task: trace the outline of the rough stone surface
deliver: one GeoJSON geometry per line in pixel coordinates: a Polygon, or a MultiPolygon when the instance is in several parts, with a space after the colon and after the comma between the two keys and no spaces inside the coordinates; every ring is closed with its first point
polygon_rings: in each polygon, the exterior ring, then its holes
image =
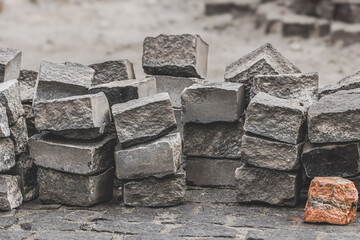
{"type": "Polygon", "coordinates": [[[25,103],[24,102],[23,107],[25,113],[25,117],[28,133],[28,137],[30,137],[40,132],[36,129],[35,122],[35,118],[34,114],[32,110],[32,104],[30,103],[25,103]]]}
{"type": "Polygon", "coordinates": [[[115,152],[114,157],[115,155],[116,175],[118,179],[135,179],[148,177],[152,176],[157,177],[161,177],[172,174],[175,174],[182,161],[182,143],[180,133],[174,133],[148,143],[137,145],[127,149],[121,149],[115,152]]]}
{"type": "Polygon", "coordinates": [[[258,75],[290,74],[295,73],[300,73],[300,70],[293,64],[279,53],[271,44],[267,43],[250,53],[242,57],[238,60],[227,66],[225,70],[225,82],[238,82],[244,84],[246,96],[246,105],[248,105],[250,98],[250,90],[255,76],[258,75]]]}
{"type": "Polygon", "coordinates": [[[338,42],[342,43],[343,46],[349,46],[358,43],[360,40],[360,25],[358,24],[346,24],[339,22],[333,22],[331,28],[331,41],[334,43],[338,43],[338,42]]]}
{"type": "Polygon", "coordinates": [[[287,172],[269,169],[253,167],[244,165],[241,167],[236,169],[235,176],[236,187],[238,192],[237,198],[239,202],[262,202],[274,205],[285,206],[295,206],[298,201],[300,192],[299,185],[300,177],[297,172],[287,172]]]}
{"type": "Polygon", "coordinates": [[[304,144],[296,144],[296,145],[260,138],[260,137],[244,135],[242,140],[241,151],[241,160],[249,164],[254,166],[272,169],[288,171],[299,169],[302,150],[304,144]]]}
{"type": "Polygon", "coordinates": [[[135,75],[133,67],[133,65],[129,60],[125,59],[126,60],[105,61],[107,62],[92,64],[88,66],[92,68],[95,70],[95,73],[93,81],[92,80],[94,86],[95,85],[107,83],[115,81],[118,81],[131,79],[135,79],[135,75]]]}
{"type": "Polygon", "coordinates": [[[259,75],[255,77],[252,85],[251,92],[251,97],[254,97],[257,93],[261,92],[268,93],[268,94],[279,98],[290,99],[295,99],[301,101],[305,106],[309,106],[317,101],[319,78],[318,73],[309,73],[305,74],[291,74],[269,75],[259,75]]]}
{"type": "Polygon", "coordinates": [[[182,123],[190,122],[207,123],[220,121],[233,122],[238,120],[243,112],[244,108],[244,88],[242,84],[234,83],[228,83],[224,82],[220,83],[208,82],[210,83],[198,84],[194,84],[184,90],[181,95],[182,111],[182,123]]]}
{"type": "Polygon", "coordinates": [[[9,80],[16,79],[19,77],[21,66],[21,61],[22,53],[20,50],[8,48],[0,48],[0,82],[4,82],[9,80]]]}
{"type": "Polygon", "coordinates": [[[130,80],[116,81],[108,83],[98,85],[94,86],[89,89],[89,93],[92,94],[103,92],[106,96],[110,105],[111,106],[115,104],[122,103],[135,99],[151,96],[156,94],[156,82],[154,77],[150,77],[140,80],[130,80]]]}
{"type": "Polygon", "coordinates": [[[296,16],[287,16],[282,19],[282,33],[284,37],[301,37],[306,39],[311,37],[315,35],[316,27],[316,19],[314,18],[309,17],[305,16],[300,16],[294,15],[296,16]]]}
{"type": "Polygon", "coordinates": [[[336,84],[324,86],[323,88],[319,89],[319,96],[322,97],[339,91],[346,90],[351,90],[355,89],[360,88],[360,71],[358,71],[358,72],[343,79],[336,83],[336,84]]]}
{"type": "Polygon", "coordinates": [[[181,109],[177,109],[173,108],[174,113],[177,126],[177,130],[175,130],[181,134],[181,138],[183,139],[184,138],[183,134],[184,130],[184,125],[181,121],[181,117],[182,113],[181,109]]]}
{"type": "Polygon", "coordinates": [[[238,122],[218,122],[205,124],[199,123],[186,123],[184,127],[184,154],[188,156],[198,156],[205,157],[224,158],[237,159],[241,157],[242,141],[242,137],[244,133],[243,126],[244,122],[241,118],[238,122]]]}
{"type": "Polygon", "coordinates": [[[168,93],[162,93],[149,97],[143,98],[112,106],[112,112],[119,142],[123,147],[148,141],[167,134],[176,128],[176,122],[174,113],[168,93]]]}
{"type": "Polygon", "coordinates": [[[116,142],[115,136],[108,135],[94,140],[86,141],[65,139],[54,136],[49,133],[43,133],[32,136],[29,140],[29,147],[31,156],[35,159],[35,164],[42,167],[70,173],[89,175],[103,171],[113,165],[113,153],[116,142]]]}
{"type": "Polygon", "coordinates": [[[221,159],[201,158],[197,158],[194,157],[186,159],[186,179],[187,183],[191,185],[204,186],[220,186],[224,187],[227,186],[235,186],[235,182],[234,177],[236,169],[244,164],[242,161],[238,160],[221,159]]]}
{"type": "Polygon", "coordinates": [[[0,138],[9,137],[10,135],[10,130],[7,116],[6,112],[6,108],[1,105],[0,106],[0,138]]]}
{"type": "Polygon", "coordinates": [[[4,175],[0,175],[0,210],[10,210],[16,208],[20,206],[23,200],[22,194],[20,188],[20,180],[18,176],[4,175]]]}
{"type": "Polygon", "coordinates": [[[0,104],[6,108],[6,112],[8,120],[9,126],[11,126],[17,121],[20,116],[24,115],[24,111],[21,102],[18,81],[14,79],[15,80],[10,80],[0,84],[0,104]]]}
{"type": "Polygon", "coordinates": [[[92,94],[45,101],[36,103],[33,108],[35,116],[35,124],[37,129],[41,131],[48,130],[69,138],[94,138],[103,134],[105,127],[111,120],[111,116],[108,102],[104,93],[100,93],[96,94],[92,94]]]}
{"type": "Polygon", "coordinates": [[[327,144],[323,145],[313,144],[307,142],[304,147],[302,155],[302,161],[306,175],[307,177],[311,178],[318,177],[329,177],[333,176],[338,177],[346,177],[353,176],[357,175],[360,171],[360,161],[359,144],[355,143],[343,144],[327,144]]]}
{"type": "Polygon", "coordinates": [[[35,91],[36,82],[38,73],[36,71],[28,70],[21,70],[18,79],[19,84],[21,101],[24,103],[25,102],[31,102],[33,99],[35,91]]]}
{"type": "Polygon", "coordinates": [[[28,147],[28,133],[27,128],[26,121],[24,117],[20,117],[17,121],[10,129],[10,137],[12,140],[14,144],[14,147],[15,155],[19,155],[19,154],[27,151],[28,147]]]}
{"type": "Polygon", "coordinates": [[[277,98],[265,93],[258,93],[251,101],[248,107],[244,126],[244,130],[251,133],[288,143],[296,144],[302,141],[304,136],[306,117],[306,109],[301,102],[293,100],[277,98]]]}
{"type": "Polygon", "coordinates": [[[89,206],[101,202],[109,200],[112,198],[113,185],[114,169],[112,168],[97,174],[88,176],[66,173],[40,167],[38,170],[37,180],[39,185],[39,197],[42,203],[59,203],[77,206],[89,206]]]}
{"type": "Polygon", "coordinates": [[[142,64],[145,73],[151,75],[162,75],[182,77],[187,77],[206,78],[207,70],[208,46],[198,35],[182,34],[184,35],[160,35],[156,37],[146,37],[143,44],[143,51],[142,64]]]}
{"type": "Polygon", "coordinates": [[[11,169],[15,164],[15,160],[14,145],[11,139],[9,138],[4,138],[0,139],[0,172],[5,172],[11,169]]]}
{"type": "Polygon", "coordinates": [[[356,216],[358,197],[358,193],[353,182],[342,178],[334,177],[317,177],[312,180],[310,185],[307,202],[304,215],[304,221],[314,223],[328,223],[342,225],[350,223],[356,216]]]}

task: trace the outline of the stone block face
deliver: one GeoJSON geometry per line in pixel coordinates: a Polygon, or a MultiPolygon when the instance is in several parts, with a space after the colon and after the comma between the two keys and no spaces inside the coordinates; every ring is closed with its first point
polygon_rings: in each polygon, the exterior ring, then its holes
{"type": "Polygon", "coordinates": [[[20,188],[20,180],[18,176],[4,175],[0,175],[0,210],[6,211],[7,210],[11,210],[18,207],[22,204],[23,199],[22,194],[20,188]]]}
{"type": "Polygon", "coordinates": [[[291,74],[269,75],[259,75],[255,77],[251,90],[251,97],[253,97],[260,92],[263,92],[276,97],[281,98],[301,101],[305,106],[309,106],[314,103],[318,100],[318,84],[319,80],[318,73],[309,73],[305,74],[291,74]]]}
{"type": "Polygon", "coordinates": [[[292,144],[297,144],[303,140],[305,128],[304,127],[306,119],[306,110],[302,103],[294,100],[282,99],[275,97],[265,93],[258,93],[251,101],[248,107],[244,126],[244,130],[248,132],[280,141],[292,144]]]}
{"type": "Polygon", "coordinates": [[[182,122],[189,122],[208,123],[221,121],[230,122],[238,121],[244,109],[244,88],[242,84],[234,83],[225,83],[227,82],[218,83],[208,82],[210,83],[198,84],[194,84],[184,90],[181,95],[182,111],[182,122]]]}
{"type": "Polygon", "coordinates": [[[137,99],[139,98],[151,96],[156,94],[156,83],[155,78],[149,77],[141,80],[130,80],[116,81],[108,83],[98,85],[94,86],[89,89],[89,94],[93,94],[103,92],[106,96],[109,102],[110,106],[112,106],[115,104],[127,102],[131,100],[137,99]]]}
{"type": "Polygon", "coordinates": [[[112,168],[98,174],[89,176],[73,174],[40,167],[38,170],[37,180],[39,185],[39,197],[41,202],[49,204],[52,203],[57,203],[78,206],[90,206],[102,202],[110,200],[112,197],[113,185],[114,169],[112,168]]]}
{"type": "Polygon", "coordinates": [[[54,63],[43,61],[41,63],[37,81],[36,84],[36,88],[34,97],[33,102],[52,100],[74,96],[87,94],[88,90],[92,85],[95,72],[95,70],[89,67],[80,64],[67,62],[65,63],[54,63]]]}
{"type": "Polygon", "coordinates": [[[346,77],[335,84],[325,86],[320,89],[319,90],[319,96],[322,97],[326,95],[332,94],[340,91],[347,90],[353,90],[359,88],[360,88],[360,71],[359,71],[354,74],[346,77]]]}
{"type": "Polygon", "coordinates": [[[184,154],[188,156],[195,156],[219,158],[223,158],[238,159],[241,157],[241,153],[242,137],[244,133],[243,124],[244,126],[244,122],[241,118],[239,121],[233,122],[217,122],[205,124],[199,123],[186,123],[184,127],[184,154]]]}
{"type": "Polygon", "coordinates": [[[22,53],[20,50],[8,48],[0,48],[0,82],[4,82],[9,80],[16,79],[19,77],[21,66],[21,61],[22,53]]]}
{"type": "Polygon", "coordinates": [[[333,20],[331,28],[331,39],[332,43],[336,43],[338,42],[342,43],[343,46],[349,46],[355,44],[357,44],[360,40],[360,25],[358,24],[347,24],[339,22],[334,22],[333,20]]]}
{"type": "Polygon", "coordinates": [[[238,192],[237,198],[239,202],[262,202],[274,205],[285,206],[295,206],[298,200],[300,191],[299,186],[300,177],[298,172],[287,172],[263,168],[251,167],[245,165],[236,169],[235,176],[236,187],[238,192]]]}
{"type": "Polygon", "coordinates": [[[180,204],[184,201],[185,193],[186,189],[185,176],[182,172],[174,176],[170,176],[163,178],[155,178],[153,177],[141,180],[135,181],[130,181],[123,184],[123,190],[124,204],[128,206],[141,207],[163,207],[172,206],[180,204]]]}
{"type": "Polygon", "coordinates": [[[154,77],[156,80],[157,93],[167,92],[169,94],[172,104],[173,108],[181,108],[181,94],[185,88],[189,87],[194,84],[201,84],[206,82],[205,80],[197,78],[176,77],[170,76],[163,76],[159,75],[154,77]]]}
{"type": "Polygon", "coordinates": [[[148,141],[165,135],[175,129],[176,129],[176,122],[169,95],[166,92],[149,97],[147,97],[112,106],[112,111],[119,143],[124,147],[148,141]],[[136,124],[133,124],[135,120],[136,124]]]}
{"type": "Polygon", "coordinates": [[[21,70],[18,78],[20,93],[21,101],[24,102],[30,102],[33,100],[35,91],[36,82],[38,73],[36,71],[26,70],[21,70]]]}
{"type": "Polygon", "coordinates": [[[115,151],[114,156],[115,156],[116,174],[117,178],[122,179],[140,179],[152,176],[157,177],[163,177],[167,175],[175,174],[177,170],[182,162],[182,143],[180,133],[173,133],[175,134],[170,134],[154,141],[148,143],[137,145],[127,149],[122,149],[115,151]]]}
{"type": "Polygon", "coordinates": [[[35,124],[37,129],[41,131],[47,130],[65,137],[72,138],[94,138],[103,134],[105,126],[111,121],[111,118],[109,106],[107,99],[104,93],[100,93],[96,94],[92,94],[45,101],[36,103],[33,108],[35,116],[35,124]]]}
{"type": "Polygon", "coordinates": [[[15,160],[14,145],[11,139],[9,138],[4,138],[0,139],[0,172],[5,172],[11,169],[15,164],[15,160]]]}
{"type": "Polygon", "coordinates": [[[302,161],[306,175],[306,176],[310,178],[319,177],[329,177],[333,176],[338,177],[348,177],[357,175],[360,171],[360,161],[359,144],[355,143],[343,144],[312,144],[308,142],[305,145],[302,155],[302,161]]]}
{"type": "Polygon", "coordinates": [[[105,62],[93,64],[92,64],[88,66],[95,70],[95,73],[93,81],[93,85],[95,85],[107,83],[117,81],[132,79],[135,79],[135,75],[133,67],[133,65],[129,60],[125,59],[123,60],[107,61],[105,62]]]}
{"type": "Polygon", "coordinates": [[[27,128],[26,121],[24,117],[20,117],[16,123],[10,128],[10,137],[14,144],[14,147],[15,155],[17,155],[19,154],[27,151],[28,147],[27,148],[28,142],[28,133],[27,128]]]}
{"type": "Polygon", "coordinates": [[[255,0],[247,1],[242,0],[238,1],[234,0],[230,1],[218,0],[211,0],[205,2],[205,15],[211,16],[215,15],[224,14],[233,14],[236,16],[240,15],[241,16],[253,13],[256,9],[260,2],[259,0],[255,0]]]}
{"type": "Polygon", "coordinates": [[[6,108],[1,105],[0,106],[0,138],[9,137],[10,135],[10,131],[9,124],[6,112],[6,108]]]}
{"type": "Polygon", "coordinates": [[[213,186],[224,187],[235,186],[235,182],[234,175],[236,169],[244,164],[241,160],[218,159],[204,158],[188,157],[186,160],[186,179],[187,183],[191,185],[206,186],[213,186]]]}
{"type": "Polygon", "coordinates": [[[184,125],[181,121],[181,117],[182,113],[181,109],[174,109],[176,108],[173,109],[176,121],[177,127],[177,133],[178,131],[181,135],[182,140],[184,138],[183,134],[184,130],[184,125]]]}
{"type": "Polygon", "coordinates": [[[0,84],[0,104],[1,104],[5,107],[9,125],[11,126],[12,125],[17,121],[20,116],[24,115],[24,111],[21,102],[18,81],[14,79],[15,80],[10,80],[0,84]]]}
{"type": "Polygon", "coordinates": [[[35,159],[35,164],[42,167],[75,174],[91,175],[103,171],[113,165],[113,157],[114,145],[116,144],[116,140],[114,136],[109,135],[93,140],[89,140],[85,141],[65,139],[54,136],[49,133],[42,133],[32,136],[29,140],[29,147],[31,156],[35,159]]]}
{"type": "Polygon", "coordinates": [[[301,37],[306,39],[311,37],[311,36],[315,35],[316,27],[316,19],[305,16],[288,16],[283,19],[282,28],[282,33],[284,37],[301,37]]]}
{"type": "Polygon", "coordinates": [[[241,160],[249,164],[257,167],[261,167],[271,169],[289,171],[299,169],[302,150],[303,148],[303,144],[296,144],[296,145],[265,139],[259,137],[244,135],[242,140],[241,153],[241,160]]]}
{"type": "Polygon", "coordinates": [[[345,3],[339,3],[339,4],[335,2],[335,9],[334,20],[340,21],[348,23],[360,23],[360,3],[358,2],[357,4],[345,3]]]}
{"type": "Polygon", "coordinates": [[[304,222],[319,223],[327,223],[341,225],[349,224],[356,216],[358,197],[358,192],[353,182],[342,178],[334,177],[317,177],[312,180],[309,188],[308,199],[305,209],[304,218],[304,222]]]}
{"type": "Polygon", "coordinates": [[[208,46],[198,35],[182,34],[184,35],[160,35],[156,37],[146,37],[143,44],[143,51],[142,64],[145,73],[151,75],[161,75],[183,77],[206,78],[207,70],[208,46]]]}

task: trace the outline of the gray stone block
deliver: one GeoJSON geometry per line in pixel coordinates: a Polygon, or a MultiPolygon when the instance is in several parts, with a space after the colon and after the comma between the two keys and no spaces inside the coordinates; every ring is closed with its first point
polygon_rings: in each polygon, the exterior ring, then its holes
{"type": "Polygon", "coordinates": [[[1,138],[0,141],[0,173],[3,172],[5,172],[11,169],[15,164],[15,160],[14,145],[11,139],[9,138],[1,138]]]}
{"type": "Polygon", "coordinates": [[[241,160],[218,159],[190,157],[186,159],[186,179],[187,183],[191,185],[204,186],[219,186],[223,187],[228,186],[234,186],[235,182],[234,177],[236,169],[244,164],[241,160]]]}
{"type": "Polygon", "coordinates": [[[237,198],[239,202],[260,202],[282,206],[295,206],[299,198],[300,188],[299,182],[301,178],[300,174],[296,172],[287,172],[269,169],[252,167],[245,165],[236,169],[235,176],[236,186],[238,193],[237,198]]]}
{"type": "Polygon", "coordinates": [[[35,103],[33,107],[35,118],[35,122],[36,128],[40,131],[48,130],[58,135],[69,138],[74,138],[89,139],[98,137],[103,134],[106,125],[111,122],[111,116],[108,102],[105,94],[101,92],[102,93],[70,97],[35,103]]]}
{"type": "Polygon", "coordinates": [[[20,116],[24,115],[24,111],[21,102],[18,81],[14,79],[15,80],[10,80],[3,83],[0,83],[0,104],[1,104],[5,107],[9,125],[11,126],[12,125],[17,121],[20,116]]]}
{"type": "Polygon", "coordinates": [[[305,130],[306,114],[307,110],[302,103],[298,101],[278,98],[265,93],[259,92],[251,101],[248,107],[244,127],[245,131],[262,136],[287,143],[296,144],[302,141],[305,134],[305,130]]]}
{"type": "Polygon", "coordinates": [[[241,153],[242,137],[244,133],[243,126],[244,122],[241,118],[239,121],[233,122],[217,122],[205,124],[197,123],[186,123],[184,127],[184,154],[188,156],[199,156],[206,157],[238,159],[241,157],[241,153]]]}
{"type": "Polygon", "coordinates": [[[163,34],[156,37],[146,37],[143,44],[143,51],[142,64],[145,73],[151,75],[162,75],[182,77],[187,77],[206,78],[207,70],[208,46],[198,35],[182,34],[184,35],[163,35],[163,34]]]}
{"type": "Polygon", "coordinates": [[[245,88],[246,98],[246,105],[248,105],[250,98],[250,90],[255,76],[258,75],[290,74],[295,73],[302,73],[299,69],[287,59],[278,52],[271,44],[267,43],[250,53],[242,57],[238,60],[227,66],[225,70],[225,82],[236,82],[243,83],[245,88]]]}
{"type": "Polygon", "coordinates": [[[47,204],[50,203],[57,203],[78,206],[90,206],[102,202],[110,200],[112,197],[114,173],[114,169],[111,168],[95,175],[91,175],[87,176],[67,173],[49,169],[40,167],[38,171],[37,179],[39,187],[39,195],[40,201],[47,204]]]}
{"type": "Polygon", "coordinates": [[[10,128],[10,137],[14,144],[14,147],[15,155],[19,155],[19,154],[27,151],[28,147],[28,133],[27,128],[26,121],[24,117],[20,117],[16,123],[10,128]]]}
{"type": "Polygon", "coordinates": [[[299,169],[302,150],[304,144],[294,144],[296,145],[260,138],[260,137],[244,135],[242,140],[241,153],[241,160],[253,166],[266,168],[280,170],[289,171],[299,169]]]}
{"type": "Polygon", "coordinates": [[[34,114],[32,108],[32,104],[30,103],[24,103],[23,106],[23,108],[25,112],[25,118],[28,131],[28,136],[30,137],[35,134],[39,133],[35,126],[35,119],[34,114]]]}
{"type": "Polygon", "coordinates": [[[178,131],[181,135],[181,139],[183,140],[184,138],[183,134],[184,130],[184,125],[181,121],[181,117],[182,113],[181,109],[177,109],[173,108],[174,113],[176,121],[177,127],[177,133],[178,131]]]}
{"type": "Polygon", "coordinates": [[[234,83],[225,83],[227,82],[218,83],[208,82],[210,83],[198,84],[194,84],[184,90],[181,95],[182,111],[183,112],[182,119],[182,123],[191,122],[206,123],[222,121],[229,122],[233,122],[238,121],[244,109],[244,87],[242,84],[234,83]]]}
{"type": "Polygon", "coordinates": [[[323,96],[331,94],[344,90],[353,90],[359,88],[360,88],[360,71],[359,71],[354,74],[346,77],[335,84],[325,86],[320,89],[319,90],[319,97],[323,97],[323,96]]]}
{"type": "Polygon", "coordinates": [[[26,70],[21,70],[18,78],[20,93],[21,100],[23,103],[26,102],[30,102],[33,100],[35,91],[36,82],[38,73],[36,71],[26,70]]]}
{"type": "Polygon", "coordinates": [[[135,79],[135,75],[133,67],[133,65],[129,60],[125,59],[123,60],[107,61],[105,62],[88,65],[95,70],[94,80],[93,78],[93,85],[95,85],[107,83],[115,81],[118,81],[131,79],[135,79]]]}
{"type": "Polygon", "coordinates": [[[301,37],[307,39],[316,34],[316,18],[305,16],[294,15],[290,15],[288,16],[283,17],[282,22],[282,35],[285,37],[301,37]]]}
{"type": "Polygon", "coordinates": [[[6,112],[6,108],[4,107],[0,104],[0,138],[9,137],[10,135],[10,130],[7,116],[6,112]]]}
{"type": "Polygon", "coordinates": [[[11,210],[18,207],[22,204],[23,199],[22,194],[20,188],[20,180],[18,176],[4,175],[0,175],[0,210],[11,210]]]}
{"type": "Polygon", "coordinates": [[[35,164],[39,166],[65,172],[77,174],[90,175],[103,171],[113,165],[113,153],[116,142],[115,136],[110,135],[102,137],[99,139],[85,141],[65,139],[54,136],[48,133],[43,133],[32,136],[29,140],[29,147],[31,156],[35,159],[35,164]]]}
{"type": "Polygon", "coordinates": [[[148,177],[152,176],[157,177],[163,177],[171,174],[175,174],[177,170],[182,162],[182,143],[180,133],[174,133],[144,144],[137,145],[127,149],[122,149],[115,151],[114,156],[115,156],[116,174],[117,178],[122,179],[135,179],[148,177]]]}
{"type": "Polygon", "coordinates": [[[360,4],[359,2],[355,3],[352,3],[348,1],[334,1],[335,7],[334,16],[334,20],[340,21],[348,23],[360,23],[360,4]]]}
{"type": "Polygon", "coordinates": [[[339,42],[344,47],[356,44],[360,42],[360,24],[347,24],[335,21],[333,21],[331,27],[331,42],[334,44],[339,42]]]}
{"type": "Polygon", "coordinates": [[[166,92],[152,96],[130,101],[112,106],[112,112],[119,142],[123,148],[128,146],[148,141],[165,135],[175,129],[176,129],[176,122],[169,95],[166,92]]]}
{"type": "Polygon", "coordinates": [[[20,50],[8,48],[0,48],[0,82],[4,82],[9,80],[16,79],[19,77],[21,66],[21,61],[22,53],[20,50]]]}

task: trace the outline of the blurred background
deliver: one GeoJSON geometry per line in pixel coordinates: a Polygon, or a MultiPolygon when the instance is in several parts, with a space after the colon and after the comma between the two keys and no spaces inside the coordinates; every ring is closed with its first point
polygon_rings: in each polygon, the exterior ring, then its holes
{"type": "Polygon", "coordinates": [[[21,49],[23,53],[22,68],[38,71],[40,60],[59,62],[71,61],[86,64],[101,62],[106,60],[127,59],[134,63],[136,78],[145,77],[141,65],[143,39],[147,36],[155,36],[162,33],[166,34],[197,33],[209,44],[208,81],[223,81],[225,66],[267,42],[271,43],[286,57],[304,72],[320,72],[320,86],[337,82],[343,78],[360,70],[360,0],[0,0],[0,46],[21,49]]]}

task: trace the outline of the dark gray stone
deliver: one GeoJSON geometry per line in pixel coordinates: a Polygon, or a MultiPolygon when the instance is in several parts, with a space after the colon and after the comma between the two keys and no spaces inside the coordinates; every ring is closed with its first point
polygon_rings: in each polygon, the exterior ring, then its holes
{"type": "Polygon", "coordinates": [[[257,0],[243,1],[245,0],[233,0],[229,1],[219,0],[211,0],[205,2],[205,15],[211,16],[215,15],[224,14],[232,14],[236,16],[242,16],[254,13],[257,7],[261,1],[257,0]]]}
{"type": "Polygon", "coordinates": [[[340,42],[344,47],[359,43],[357,42],[360,42],[360,25],[358,24],[346,24],[339,22],[334,21],[332,22],[331,31],[331,39],[332,43],[336,43],[340,42]]]}
{"type": "Polygon", "coordinates": [[[20,180],[19,176],[4,175],[0,175],[0,210],[10,210],[19,207],[22,203],[23,199],[20,187],[20,180]]]}
{"type": "Polygon", "coordinates": [[[238,232],[234,229],[229,228],[225,226],[211,224],[205,223],[196,223],[192,222],[182,226],[171,229],[170,234],[178,235],[182,237],[213,237],[217,239],[220,238],[236,238],[238,232]]]}
{"type": "Polygon", "coordinates": [[[131,235],[140,234],[145,235],[152,234],[156,234],[160,233],[161,230],[164,229],[164,226],[160,224],[151,223],[147,222],[135,223],[129,223],[121,221],[104,221],[98,220],[100,221],[96,221],[96,225],[91,228],[92,231],[99,232],[104,233],[102,232],[107,232],[121,234],[126,234],[131,235]]]}
{"type": "Polygon", "coordinates": [[[28,132],[25,118],[24,117],[20,117],[14,125],[10,127],[10,137],[14,144],[14,147],[15,155],[18,155],[28,150],[28,132]]]}
{"type": "Polygon", "coordinates": [[[231,188],[215,188],[193,187],[187,187],[186,195],[185,196],[185,201],[187,202],[200,203],[237,203],[237,193],[235,189],[231,188]]]}
{"type": "Polygon", "coordinates": [[[14,79],[15,80],[10,80],[3,83],[0,83],[0,104],[4,106],[6,108],[6,112],[8,120],[9,126],[11,126],[17,121],[20,116],[24,115],[24,111],[21,102],[18,81],[14,79]]]}
{"type": "Polygon", "coordinates": [[[298,230],[300,229],[292,230],[285,230],[281,229],[283,230],[267,230],[263,231],[257,230],[252,230],[248,231],[248,232],[245,239],[248,240],[274,240],[272,239],[281,240],[313,240],[318,239],[317,236],[316,232],[312,230],[298,230]]]}
{"type": "Polygon", "coordinates": [[[0,138],[0,172],[5,172],[11,169],[15,164],[15,160],[14,145],[11,139],[9,138],[0,138]]]}
{"type": "Polygon", "coordinates": [[[4,107],[0,104],[0,138],[9,137],[10,135],[10,130],[7,116],[6,112],[6,108],[4,107]]]}
{"type": "Polygon", "coordinates": [[[181,117],[182,113],[181,109],[177,109],[173,108],[174,113],[177,126],[177,132],[179,132],[181,136],[181,137],[183,141],[184,136],[183,135],[184,129],[184,125],[181,121],[181,117]]]}
{"type": "Polygon", "coordinates": [[[0,231],[0,239],[14,240],[25,239],[26,239],[32,235],[34,234],[31,232],[22,231],[4,230],[5,231],[0,231]]]}
{"type": "Polygon", "coordinates": [[[106,233],[85,232],[70,232],[60,231],[56,231],[54,232],[48,232],[40,233],[36,234],[34,238],[37,240],[47,240],[51,239],[64,240],[83,240],[87,239],[108,240],[112,240],[113,238],[112,234],[106,233]]]}
{"type": "Polygon", "coordinates": [[[334,20],[340,21],[348,23],[360,23],[360,2],[352,1],[334,0],[336,1],[333,1],[335,5],[335,9],[334,20]]]}
{"type": "Polygon", "coordinates": [[[33,100],[35,91],[36,81],[38,73],[36,71],[28,70],[22,70],[20,71],[20,75],[18,78],[20,93],[21,100],[23,103],[26,102],[30,102],[33,100]]]}
{"type": "Polygon", "coordinates": [[[315,35],[316,27],[316,19],[311,17],[294,15],[295,16],[291,15],[289,16],[285,16],[282,20],[282,35],[285,37],[301,37],[307,39],[315,35]]]}
{"type": "Polygon", "coordinates": [[[16,79],[19,77],[21,66],[21,61],[22,53],[20,50],[8,48],[0,48],[0,82],[4,82],[9,80],[16,79]]]}
{"type": "Polygon", "coordinates": [[[360,71],[359,71],[354,74],[347,77],[341,80],[335,84],[333,85],[329,85],[322,87],[324,88],[319,89],[319,96],[321,97],[344,90],[351,90],[355,89],[360,88],[360,71]]]}
{"type": "Polygon", "coordinates": [[[28,137],[30,137],[40,132],[35,128],[35,118],[34,114],[32,110],[32,104],[30,103],[31,104],[24,103],[23,106],[25,112],[25,116],[28,133],[28,137]]]}

